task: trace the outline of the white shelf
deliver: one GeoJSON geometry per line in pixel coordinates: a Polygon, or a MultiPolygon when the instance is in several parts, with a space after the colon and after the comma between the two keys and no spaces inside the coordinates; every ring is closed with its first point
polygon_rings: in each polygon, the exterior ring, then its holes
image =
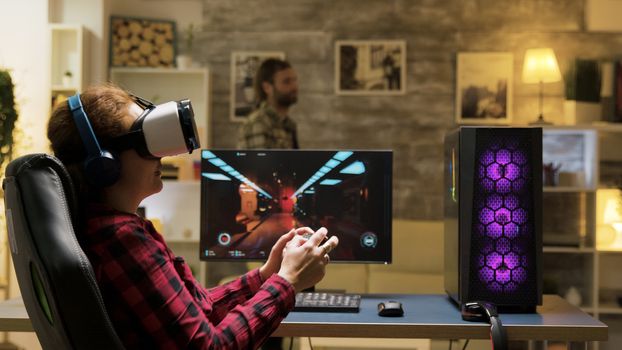
{"type": "Polygon", "coordinates": [[[543,188],[543,192],[548,193],[575,193],[590,192],[594,192],[597,190],[594,188],[580,187],[554,186],[556,187],[550,186],[546,186],[544,187],[543,188]]]}
{"type": "Polygon", "coordinates": [[[187,69],[169,68],[162,68],[140,67],[133,68],[129,67],[114,67],[110,69],[111,75],[124,74],[202,74],[207,70],[204,68],[191,68],[187,69]]]}
{"type": "Polygon", "coordinates": [[[621,307],[614,303],[600,303],[599,305],[598,312],[601,314],[622,314],[622,307],[621,307]]]}
{"type": "Polygon", "coordinates": [[[551,246],[544,246],[543,248],[543,252],[546,253],[559,253],[582,254],[592,254],[595,252],[595,248],[583,247],[573,247],[551,246]]]}
{"type": "Polygon", "coordinates": [[[56,85],[52,85],[51,90],[54,91],[64,92],[71,91],[78,91],[80,87],[76,86],[72,86],[56,85]]]}
{"type": "MultiPolygon", "coordinates": [[[[62,78],[65,72],[71,72],[73,81],[72,86],[76,91],[82,88],[84,78],[83,71],[83,57],[85,42],[84,28],[80,25],[66,24],[50,24],[50,28],[51,80],[51,86],[52,90],[62,85],[62,78]]],[[[63,91],[67,91],[67,89],[57,89],[63,91]]]]}
{"type": "Polygon", "coordinates": [[[600,254],[622,254],[622,250],[615,250],[603,249],[599,249],[596,251],[600,254]]]}
{"type": "MultiPolygon", "coordinates": [[[[210,87],[209,70],[205,68],[187,69],[182,70],[174,68],[120,68],[110,68],[110,80],[122,87],[156,104],[186,98],[191,99],[195,115],[195,119],[199,133],[202,148],[208,148],[210,144],[209,136],[210,116],[210,87]]],[[[194,157],[199,160],[200,155],[194,157]]]]}

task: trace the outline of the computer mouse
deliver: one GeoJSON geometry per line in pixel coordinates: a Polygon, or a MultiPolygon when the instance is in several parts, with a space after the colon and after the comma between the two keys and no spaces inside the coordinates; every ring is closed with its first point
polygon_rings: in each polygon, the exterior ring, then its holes
{"type": "Polygon", "coordinates": [[[378,315],[385,317],[396,317],[403,316],[404,312],[403,308],[401,303],[396,301],[389,301],[387,302],[380,302],[378,305],[378,315]]]}

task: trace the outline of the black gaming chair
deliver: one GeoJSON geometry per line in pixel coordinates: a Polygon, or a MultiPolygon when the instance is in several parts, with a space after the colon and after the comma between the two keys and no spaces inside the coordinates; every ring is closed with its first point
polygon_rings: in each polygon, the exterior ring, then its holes
{"type": "Polygon", "coordinates": [[[108,317],[91,265],[79,245],[74,232],[77,206],[72,182],[62,163],[52,156],[41,154],[22,156],[8,165],[4,182],[6,216],[12,257],[23,300],[39,341],[43,349],[124,349],[108,317]]]}

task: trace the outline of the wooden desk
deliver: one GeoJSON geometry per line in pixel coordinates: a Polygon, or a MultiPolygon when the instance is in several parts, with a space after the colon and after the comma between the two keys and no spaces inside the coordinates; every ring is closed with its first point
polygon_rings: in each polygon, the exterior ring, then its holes
{"type": "MultiPolygon", "coordinates": [[[[273,335],[284,337],[350,337],[381,338],[420,338],[443,339],[489,339],[489,326],[483,323],[462,321],[458,308],[444,295],[363,295],[360,313],[329,313],[293,312],[288,315],[273,335]],[[404,317],[393,318],[377,316],[377,303],[390,300],[401,301],[405,311],[404,317]]],[[[555,340],[573,342],[602,341],[607,340],[608,327],[556,295],[544,295],[543,303],[534,314],[501,314],[500,318],[507,331],[509,340],[555,340]]]]}
{"type": "MultiPolygon", "coordinates": [[[[380,338],[420,338],[443,339],[487,339],[489,335],[489,328],[486,324],[462,321],[457,307],[444,295],[376,295],[363,295],[360,313],[326,313],[292,312],[281,324],[273,335],[284,337],[349,337],[380,338]],[[404,317],[394,318],[379,317],[376,312],[378,302],[396,300],[402,302],[405,312],[404,317]]],[[[539,307],[536,314],[501,314],[501,320],[507,330],[509,340],[556,340],[572,342],[602,341],[607,339],[609,327],[555,295],[545,295],[543,305],[539,307]]],[[[0,331],[32,332],[33,328],[21,299],[17,298],[0,302],[0,331]]]]}

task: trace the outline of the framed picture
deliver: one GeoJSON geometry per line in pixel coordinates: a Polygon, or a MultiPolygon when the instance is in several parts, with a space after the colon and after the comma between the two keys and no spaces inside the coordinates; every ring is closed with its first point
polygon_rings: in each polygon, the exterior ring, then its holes
{"type": "Polygon", "coordinates": [[[458,53],[457,60],[456,99],[456,122],[468,124],[507,124],[512,121],[513,71],[513,57],[512,53],[496,52],[488,52],[486,53],[458,53]]]}
{"type": "Polygon", "coordinates": [[[285,53],[273,51],[256,51],[252,52],[238,51],[231,54],[231,81],[230,104],[231,108],[230,115],[230,120],[241,122],[245,120],[255,107],[254,81],[256,72],[262,62],[269,58],[285,59],[285,53]]]}
{"type": "Polygon", "coordinates": [[[175,22],[169,20],[138,18],[111,16],[110,29],[109,62],[111,67],[175,67],[176,45],[177,42],[175,22]]]}
{"type": "Polygon", "coordinates": [[[406,43],[402,40],[351,40],[347,41],[337,41],[335,51],[335,90],[337,95],[397,95],[404,94],[406,90],[406,43]]]}

